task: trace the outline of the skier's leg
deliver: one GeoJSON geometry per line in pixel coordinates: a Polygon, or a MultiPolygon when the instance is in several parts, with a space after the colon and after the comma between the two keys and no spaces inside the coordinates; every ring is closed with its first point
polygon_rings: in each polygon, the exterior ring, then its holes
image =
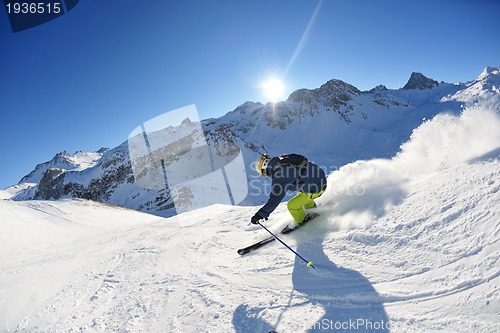
{"type": "Polygon", "coordinates": [[[316,207],[316,205],[312,197],[315,194],[306,193],[306,194],[310,200],[310,201],[305,204],[304,207],[306,209],[310,209],[316,207]]]}
{"type": "Polygon", "coordinates": [[[325,191],[326,190],[324,190],[314,194],[308,193],[307,194],[311,200],[310,202],[305,205],[304,204],[304,208],[309,209],[316,207],[316,203],[314,201],[315,199],[320,197],[325,191]]]}
{"type": "Polygon", "coordinates": [[[287,207],[290,213],[294,219],[297,223],[301,223],[305,218],[305,213],[303,207],[307,207],[313,205],[314,205],[314,201],[310,198],[312,194],[300,192],[287,202],[287,207]]]}

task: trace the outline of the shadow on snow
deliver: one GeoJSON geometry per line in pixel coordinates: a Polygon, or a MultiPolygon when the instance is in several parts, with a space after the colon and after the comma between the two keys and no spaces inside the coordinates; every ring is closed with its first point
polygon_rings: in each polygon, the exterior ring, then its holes
{"type": "MultiPolygon", "coordinates": [[[[355,270],[340,267],[332,262],[323,251],[322,239],[306,243],[298,239],[297,252],[306,258],[313,259],[316,270],[307,267],[304,261],[296,257],[292,275],[293,289],[292,293],[299,293],[308,299],[307,303],[315,306],[320,306],[325,314],[319,319],[312,319],[304,324],[303,332],[357,332],[386,333],[390,332],[389,325],[389,320],[383,305],[383,300],[378,294],[368,279],[355,270]]],[[[258,316],[266,309],[262,307],[250,308],[245,304],[241,304],[235,310],[232,323],[237,333],[271,332],[280,326],[281,315],[274,326],[258,316]]],[[[283,307],[285,313],[289,307],[283,307]]]]}

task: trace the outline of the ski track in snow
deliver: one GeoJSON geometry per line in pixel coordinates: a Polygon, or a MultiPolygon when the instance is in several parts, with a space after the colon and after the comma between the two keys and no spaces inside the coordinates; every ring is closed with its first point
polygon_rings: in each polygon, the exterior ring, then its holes
{"type": "MultiPolygon", "coordinates": [[[[301,230],[281,238],[318,268],[313,271],[277,241],[245,256],[239,256],[235,250],[267,236],[266,231],[247,222],[257,208],[216,205],[166,219],[84,200],[15,202],[0,199],[0,269],[0,332],[270,332],[495,332],[500,331],[499,257],[500,213],[500,142],[494,141],[479,152],[461,152],[462,160],[444,161],[422,171],[409,173],[404,163],[429,165],[422,157],[417,159],[415,145],[429,133],[423,128],[404,153],[390,160],[378,160],[355,163],[329,175],[329,191],[318,200],[320,216],[301,230]],[[354,195],[349,190],[356,184],[364,185],[364,194],[354,195]]],[[[289,221],[286,204],[281,204],[266,224],[275,232],[289,221]]],[[[454,122],[452,134],[463,125],[454,122]]],[[[465,119],[464,128],[472,128],[465,119]]]]}

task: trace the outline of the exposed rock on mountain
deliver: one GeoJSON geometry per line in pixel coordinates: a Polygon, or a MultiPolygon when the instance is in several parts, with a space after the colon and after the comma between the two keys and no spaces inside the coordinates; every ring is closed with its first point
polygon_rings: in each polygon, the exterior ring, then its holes
{"type": "Polygon", "coordinates": [[[417,89],[421,90],[430,89],[439,85],[440,84],[436,81],[429,78],[428,78],[421,73],[415,72],[413,72],[409,80],[403,88],[403,90],[410,90],[417,89]]]}

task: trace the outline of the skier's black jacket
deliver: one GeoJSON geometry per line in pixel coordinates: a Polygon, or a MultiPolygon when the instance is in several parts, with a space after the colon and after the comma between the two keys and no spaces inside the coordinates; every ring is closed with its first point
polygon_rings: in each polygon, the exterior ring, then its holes
{"type": "Polygon", "coordinates": [[[267,218],[276,208],[281,202],[287,191],[296,191],[314,194],[326,189],[327,182],[325,172],[317,165],[311,162],[307,162],[306,166],[300,167],[289,165],[281,165],[279,161],[279,157],[273,157],[269,164],[269,168],[271,170],[272,183],[270,196],[267,202],[257,213],[261,218],[267,218]]]}

